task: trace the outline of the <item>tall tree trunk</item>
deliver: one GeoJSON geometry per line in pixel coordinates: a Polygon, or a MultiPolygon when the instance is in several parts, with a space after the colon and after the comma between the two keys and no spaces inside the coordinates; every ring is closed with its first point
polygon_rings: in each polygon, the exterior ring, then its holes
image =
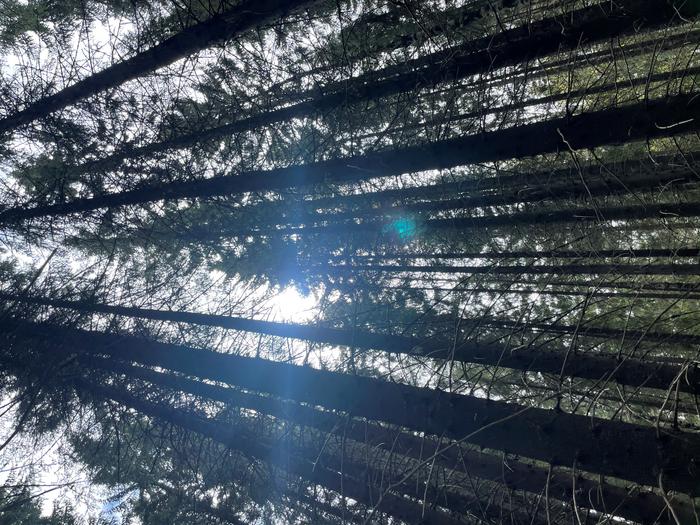
{"type": "MultiPolygon", "coordinates": [[[[589,296],[594,298],[601,297],[613,299],[652,299],[677,301],[682,300],[700,300],[700,294],[686,294],[651,292],[604,292],[596,290],[545,290],[534,288],[525,289],[517,288],[503,288],[480,286],[482,287],[473,286],[473,287],[457,285],[450,287],[444,285],[424,286],[399,286],[363,285],[362,290],[387,291],[426,291],[458,293],[466,292],[477,293],[486,293],[498,295],[538,295],[568,297],[584,297],[589,296]]],[[[345,290],[358,289],[355,285],[334,284],[333,287],[339,290],[345,290]]]]}
{"type": "MultiPolygon", "coordinates": [[[[408,523],[422,523],[433,525],[463,525],[462,520],[454,519],[444,512],[430,509],[423,509],[421,504],[387,491],[382,491],[363,482],[314,462],[314,458],[307,457],[290,447],[283,447],[284,453],[277,451],[279,444],[273,445],[240,428],[233,428],[222,423],[167,406],[143,400],[122,389],[109,386],[102,386],[83,379],[75,379],[74,383],[77,389],[88,393],[99,398],[111,399],[142,414],[199,434],[256,459],[268,462],[306,480],[353,499],[370,508],[376,507],[382,511],[408,523]],[[373,492],[375,499],[377,494],[382,494],[381,500],[373,500],[373,492]]],[[[343,467],[352,472],[360,472],[362,467],[347,464],[343,467]]]]}
{"type": "MultiPolygon", "coordinates": [[[[230,216],[220,223],[186,225],[178,234],[181,238],[198,242],[209,241],[237,235],[282,235],[290,232],[271,226],[305,224],[304,230],[291,230],[303,234],[312,232],[331,233],[377,228],[377,223],[370,222],[359,224],[353,220],[348,224],[333,224],[334,221],[380,217],[389,218],[410,213],[432,213],[525,203],[537,203],[553,199],[574,199],[661,190],[697,184],[697,170],[693,165],[651,173],[647,176],[627,176],[614,173],[621,166],[630,169],[639,168],[638,163],[622,164],[612,163],[587,169],[575,175],[566,170],[560,178],[558,172],[546,172],[481,179],[478,184],[470,181],[344,196],[303,201],[284,201],[269,202],[247,207],[241,213],[240,217],[255,217],[256,230],[231,230],[230,216]],[[454,193],[462,193],[474,184],[481,192],[492,187],[499,189],[482,196],[477,192],[454,198],[454,193]],[[336,209],[351,204],[354,209],[346,211],[320,212],[316,210],[327,208],[336,209]],[[614,176],[602,177],[598,171],[609,170],[614,176]],[[538,178],[542,179],[539,184],[526,184],[527,179],[534,181],[538,178]],[[448,196],[453,196],[448,200],[423,200],[448,196]],[[510,188],[508,179],[519,181],[510,188]],[[323,226],[310,226],[319,223],[328,223],[323,226]],[[257,219],[262,213],[267,218],[257,219]]],[[[669,203],[653,205],[583,208],[537,212],[517,212],[492,216],[480,216],[472,219],[426,220],[421,226],[428,230],[440,230],[451,227],[460,228],[498,227],[516,224],[537,224],[555,222],[584,222],[598,220],[642,219],[697,216],[700,207],[693,203],[669,203]]],[[[627,253],[636,258],[643,251],[619,250],[620,257],[627,253]]],[[[148,232],[151,238],[159,232],[155,227],[148,232]]],[[[172,234],[172,227],[169,223],[165,232],[172,234]]],[[[650,251],[651,256],[664,251],[650,251]]],[[[568,257],[567,252],[561,252],[561,257],[568,257]]]]}
{"type": "MultiPolygon", "coordinates": [[[[343,418],[326,411],[320,411],[308,406],[264,396],[257,395],[121,363],[108,359],[90,356],[79,356],[81,365],[123,375],[129,378],[144,380],[158,387],[191,394],[290,421],[297,425],[313,428],[323,433],[333,433],[372,447],[380,447],[391,453],[406,455],[420,461],[434,457],[438,465],[533,494],[540,494],[549,483],[549,497],[571,504],[571,473],[554,469],[549,475],[547,470],[509,458],[503,458],[457,446],[447,449],[436,440],[406,432],[397,433],[381,425],[350,418],[343,418]]],[[[631,487],[624,488],[578,476],[576,482],[578,506],[606,513],[613,509],[616,516],[643,523],[651,516],[661,516],[660,523],[672,523],[670,515],[664,512],[666,505],[662,498],[652,492],[643,492],[635,496],[631,495],[631,487]],[[586,494],[597,494],[592,499],[586,494]]],[[[674,501],[674,511],[685,519],[692,519],[692,507],[687,500],[674,501]]],[[[471,512],[479,513],[477,508],[471,512]]]]}
{"type": "MultiPolygon", "coordinates": [[[[650,88],[652,93],[658,89],[668,89],[673,81],[697,75],[700,71],[700,67],[690,67],[686,69],[680,69],[625,79],[624,84],[617,80],[607,84],[599,84],[545,96],[528,98],[523,96],[521,100],[500,105],[494,105],[487,103],[475,110],[401,126],[392,127],[389,133],[394,134],[414,130],[420,130],[428,126],[434,126],[463,121],[480,119],[488,115],[496,115],[553,103],[567,101],[575,105],[592,95],[608,93],[617,103],[637,101],[637,93],[633,90],[627,94],[624,90],[632,88],[645,87],[655,83],[665,82],[665,84],[650,88]]],[[[364,139],[388,135],[386,130],[361,135],[357,139],[364,139]]]]}
{"type": "Polygon", "coordinates": [[[182,182],[74,200],[69,202],[28,208],[20,207],[7,209],[0,213],[0,222],[7,223],[45,216],[58,216],[95,210],[165,200],[211,197],[257,191],[273,191],[286,188],[326,183],[349,183],[375,178],[434,169],[443,169],[473,163],[519,158],[573,148],[590,148],[603,145],[624,143],[644,139],[677,135],[695,130],[700,122],[700,102],[683,95],[663,100],[659,100],[546,121],[480,134],[456,138],[419,146],[278,169],[245,173],[237,176],[226,176],[197,181],[182,182]]]}
{"type": "Polygon", "coordinates": [[[700,446],[697,435],[658,432],[656,428],[563,413],[534,407],[524,407],[496,401],[358,376],[313,369],[289,364],[219,353],[113,334],[62,329],[55,326],[17,323],[5,329],[5,337],[18,337],[22,345],[31,337],[43,338],[72,352],[106,356],[163,368],[202,378],[223,382],[242,388],[328,408],[426,433],[469,442],[560,465],[570,466],[651,486],[657,486],[660,472],[665,478],[665,487],[696,496],[700,488],[692,468],[700,446]]]}
{"type": "Polygon", "coordinates": [[[635,258],[677,258],[700,257],[700,248],[658,248],[622,249],[605,249],[589,251],[585,249],[553,250],[538,251],[534,250],[520,250],[496,252],[492,251],[484,252],[444,252],[440,253],[428,252],[393,252],[363,255],[336,256],[336,260],[423,259],[429,260],[446,259],[513,259],[524,258],[541,259],[545,258],[580,259],[589,259],[612,258],[616,259],[635,258]]]}
{"type": "MultiPolygon", "coordinates": [[[[364,203],[360,198],[354,198],[355,204],[365,205],[348,211],[320,212],[314,210],[326,206],[312,200],[302,203],[291,212],[283,206],[284,202],[270,206],[266,204],[257,206],[250,211],[257,212],[266,208],[275,215],[270,219],[259,221],[258,226],[323,223],[359,218],[382,217],[410,213],[437,213],[446,211],[465,210],[525,203],[539,203],[550,200],[575,199],[590,199],[594,197],[634,193],[638,191],[653,191],[664,186],[669,187],[698,182],[696,171],[690,168],[683,172],[634,180],[623,184],[612,184],[608,181],[597,182],[588,180],[584,183],[571,180],[558,184],[551,183],[538,187],[524,187],[503,190],[496,194],[462,196],[445,200],[413,201],[409,200],[378,207],[372,205],[373,201],[385,202],[393,199],[380,193],[367,195],[364,203]]],[[[639,219],[672,216],[694,216],[694,203],[670,203],[657,205],[581,208],[570,210],[521,214],[522,220],[531,223],[555,220],[561,222],[597,220],[639,219]]],[[[477,228],[481,220],[488,226],[509,225],[509,218],[480,217],[475,219],[477,228]]],[[[344,199],[338,198],[339,203],[344,199]]]]}
{"type": "MultiPolygon", "coordinates": [[[[495,206],[556,199],[574,199],[632,193],[636,191],[653,191],[697,183],[697,167],[693,164],[682,165],[671,157],[659,157],[657,166],[652,167],[645,163],[631,161],[593,165],[574,171],[570,169],[529,172],[430,185],[298,201],[284,201],[266,202],[249,207],[244,211],[258,215],[263,213],[272,219],[255,222],[261,226],[269,225],[320,222],[360,217],[385,216],[397,212],[397,207],[402,214],[408,211],[423,212],[464,209],[482,206],[495,206]],[[316,210],[329,209],[354,208],[346,211],[321,213],[316,210]]],[[[196,226],[183,233],[202,238],[205,229],[199,230],[196,226]]],[[[595,215],[594,210],[583,210],[584,216],[595,215]]],[[[647,215],[654,216],[654,212],[649,211],[647,215]]],[[[212,237],[210,233],[203,238],[212,237]]]]}
{"type": "MultiPolygon", "coordinates": [[[[419,227],[426,230],[465,229],[558,223],[575,223],[629,220],[684,218],[700,216],[700,203],[696,202],[631,205],[632,206],[573,208],[561,210],[522,212],[517,211],[485,216],[447,218],[443,219],[424,219],[419,223],[419,227]]],[[[271,228],[261,221],[262,228],[255,230],[237,230],[220,232],[222,236],[277,235],[322,233],[329,234],[371,231],[386,229],[386,222],[370,221],[359,223],[353,220],[346,222],[329,222],[341,219],[363,219],[377,216],[389,219],[412,213],[435,214],[446,211],[474,210],[479,208],[532,201],[530,196],[497,196],[462,198],[445,201],[435,201],[401,205],[391,208],[362,210],[322,214],[301,214],[297,222],[310,224],[314,221],[329,224],[320,226],[307,225],[303,227],[271,228]]],[[[595,189],[591,196],[615,193],[601,187],[595,189]]],[[[554,191],[534,197],[534,202],[553,197],[554,191]]],[[[195,229],[194,234],[200,233],[195,229]]]]}
{"type": "Polygon", "coordinates": [[[571,334],[575,333],[580,337],[613,338],[617,340],[625,339],[629,341],[644,341],[669,344],[700,345],[700,335],[677,333],[644,331],[635,329],[623,329],[595,326],[584,322],[576,326],[550,322],[546,323],[525,321],[520,322],[503,319],[486,318],[472,321],[485,326],[495,326],[518,330],[523,330],[557,334],[571,334]]]}
{"type": "Polygon", "coordinates": [[[514,280],[510,277],[494,275],[495,276],[488,276],[480,277],[480,283],[491,283],[500,285],[509,284],[522,284],[548,286],[571,287],[579,287],[585,290],[594,289],[626,290],[641,291],[655,291],[676,292],[682,295],[690,297],[694,291],[698,291],[698,283],[675,281],[639,282],[619,280],[601,281],[603,280],[567,280],[553,279],[541,280],[525,278],[514,280]]]}
{"type": "MultiPolygon", "coordinates": [[[[570,71],[579,67],[596,66],[613,62],[617,60],[615,53],[620,51],[615,47],[607,47],[603,49],[575,54],[567,53],[564,58],[556,59],[549,58],[536,64],[530,63],[520,64],[510,71],[499,70],[497,74],[489,70],[487,80],[481,75],[477,78],[470,79],[456,85],[452,83],[447,87],[434,90],[434,94],[443,93],[456,88],[461,89],[471,89],[483,85],[486,81],[490,87],[500,87],[516,83],[539,80],[547,76],[565,75],[570,71]]],[[[654,35],[650,38],[637,39],[633,42],[624,42],[624,58],[628,60],[649,53],[652,48],[662,51],[693,44],[700,36],[700,30],[696,30],[664,36],[660,41],[659,35],[654,35]]],[[[323,71],[320,67],[290,78],[271,88],[270,92],[275,92],[280,86],[289,82],[294,82],[323,71]]],[[[282,94],[285,100],[303,101],[305,94],[287,91],[282,94]]]]}
{"type": "Polygon", "coordinates": [[[696,264],[610,264],[536,265],[532,264],[499,266],[495,265],[472,266],[460,265],[419,265],[397,264],[393,265],[383,264],[330,265],[322,268],[327,269],[329,274],[336,275],[351,274],[361,272],[376,272],[399,273],[410,272],[452,274],[531,275],[553,274],[559,275],[700,275],[700,267],[696,264]]]}
{"type": "MultiPolygon", "coordinates": [[[[436,338],[427,340],[402,336],[382,334],[358,330],[329,328],[178,311],[167,311],[35,298],[19,298],[10,296],[5,298],[85,312],[104,313],[149,319],[189,323],[205,326],[214,326],[262,334],[299,339],[319,343],[365,349],[372,349],[413,356],[459,361],[469,363],[585,378],[595,381],[614,381],[627,385],[666,389],[672,385],[681,372],[680,366],[657,363],[649,363],[626,356],[576,354],[567,356],[558,350],[551,351],[527,347],[514,349],[506,346],[481,344],[470,341],[454,341],[436,338]]],[[[692,393],[700,392],[700,372],[694,365],[687,370],[686,380],[682,380],[677,384],[680,390],[692,393]]]]}
{"type": "Polygon", "coordinates": [[[113,65],[57,92],[32,103],[23,110],[0,119],[0,135],[72,104],[79,100],[120,85],[127,81],[138,77],[165,66],[224,40],[231,38],[271,19],[282,17],[292,10],[311,4],[316,0],[246,0],[229,10],[185,29],[153,47],[128,59],[113,65]]]}
{"type": "Polygon", "coordinates": [[[637,34],[641,28],[654,29],[682,21],[672,3],[664,0],[619,0],[613,4],[599,4],[573,11],[565,16],[557,16],[533,22],[403,63],[313,90],[300,96],[308,100],[282,108],[256,115],[221,126],[202,130],[138,148],[132,148],[95,162],[89,163],[78,169],[82,171],[108,168],[126,159],[178,148],[279,122],[308,116],[340,106],[374,99],[436,85],[447,80],[455,80],[506,66],[527,62],[559,51],[563,51],[625,35],[637,34]]]}
{"type": "MultiPolygon", "coordinates": [[[[520,191],[527,195],[542,194],[541,198],[565,197],[570,198],[581,196],[585,187],[581,180],[594,187],[607,185],[609,193],[620,193],[633,188],[654,188],[652,181],[657,179],[659,188],[674,182],[681,184],[697,182],[697,163],[672,156],[659,156],[654,158],[655,164],[629,159],[618,162],[611,162],[570,168],[533,171],[496,171],[496,176],[490,177],[481,176],[459,181],[357,194],[320,198],[304,201],[310,208],[332,208],[356,206],[366,206],[368,202],[385,205],[409,202],[413,199],[422,200],[432,200],[459,197],[475,197],[498,194],[510,195],[520,191]],[[570,193],[545,194],[551,187],[563,191],[568,188],[570,193]]],[[[696,157],[693,153],[689,153],[690,158],[696,157]]],[[[264,206],[271,207],[267,202],[264,206]]]]}

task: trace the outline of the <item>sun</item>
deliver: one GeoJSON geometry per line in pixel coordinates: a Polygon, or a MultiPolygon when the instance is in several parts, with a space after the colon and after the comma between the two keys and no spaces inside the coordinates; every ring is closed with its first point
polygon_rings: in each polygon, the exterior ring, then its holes
{"type": "Polygon", "coordinates": [[[295,286],[289,286],[282,289],[269,300],[272,308],[272,318],[277,321],[294,322],[302,322],[310,320],[315,315],[318,304],[318,296],[313,290],[307,295],[301,294],[295,286]]]}

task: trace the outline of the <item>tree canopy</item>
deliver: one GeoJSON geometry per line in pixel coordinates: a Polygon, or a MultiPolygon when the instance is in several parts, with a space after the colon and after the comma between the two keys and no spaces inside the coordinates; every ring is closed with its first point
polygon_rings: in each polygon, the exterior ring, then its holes
{"type": "Polygon", "coordinates": [[[479,525],[700,524],[700,66],[698,0],[185,0],[149,2],[113,0],[0,0],[0,524],[83,525],[133,524],[258,525],[288,524],[479,525]]]}

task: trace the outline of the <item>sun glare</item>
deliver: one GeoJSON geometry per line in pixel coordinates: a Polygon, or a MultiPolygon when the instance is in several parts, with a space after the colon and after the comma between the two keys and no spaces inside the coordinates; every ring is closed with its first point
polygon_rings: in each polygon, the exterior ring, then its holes
{"type": "Polygon", "coordinates": [[[295,286],[290,286],[283,289],[270,300],[273,309],[271,319],[290,322],[302,322],[310,320],[314,315],[318,301],[317,295],[312,291],[307,295],[300,293],[295,286]]]}

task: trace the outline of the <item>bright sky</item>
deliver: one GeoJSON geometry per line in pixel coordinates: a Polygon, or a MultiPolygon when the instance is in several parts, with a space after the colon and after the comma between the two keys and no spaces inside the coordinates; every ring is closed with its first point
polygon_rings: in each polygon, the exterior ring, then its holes
{"type": "Polygon", "coordinates": [[[313,292],[306,296],[302,295],[295,287],[291,286],[283,290],[273,298],[270,302],[273,308],[272,316],[275,320],[289,322],[296,322],[298,323],[310,320],[313,316],[315,308],[318,303],[318,298],[313,292]]]}

